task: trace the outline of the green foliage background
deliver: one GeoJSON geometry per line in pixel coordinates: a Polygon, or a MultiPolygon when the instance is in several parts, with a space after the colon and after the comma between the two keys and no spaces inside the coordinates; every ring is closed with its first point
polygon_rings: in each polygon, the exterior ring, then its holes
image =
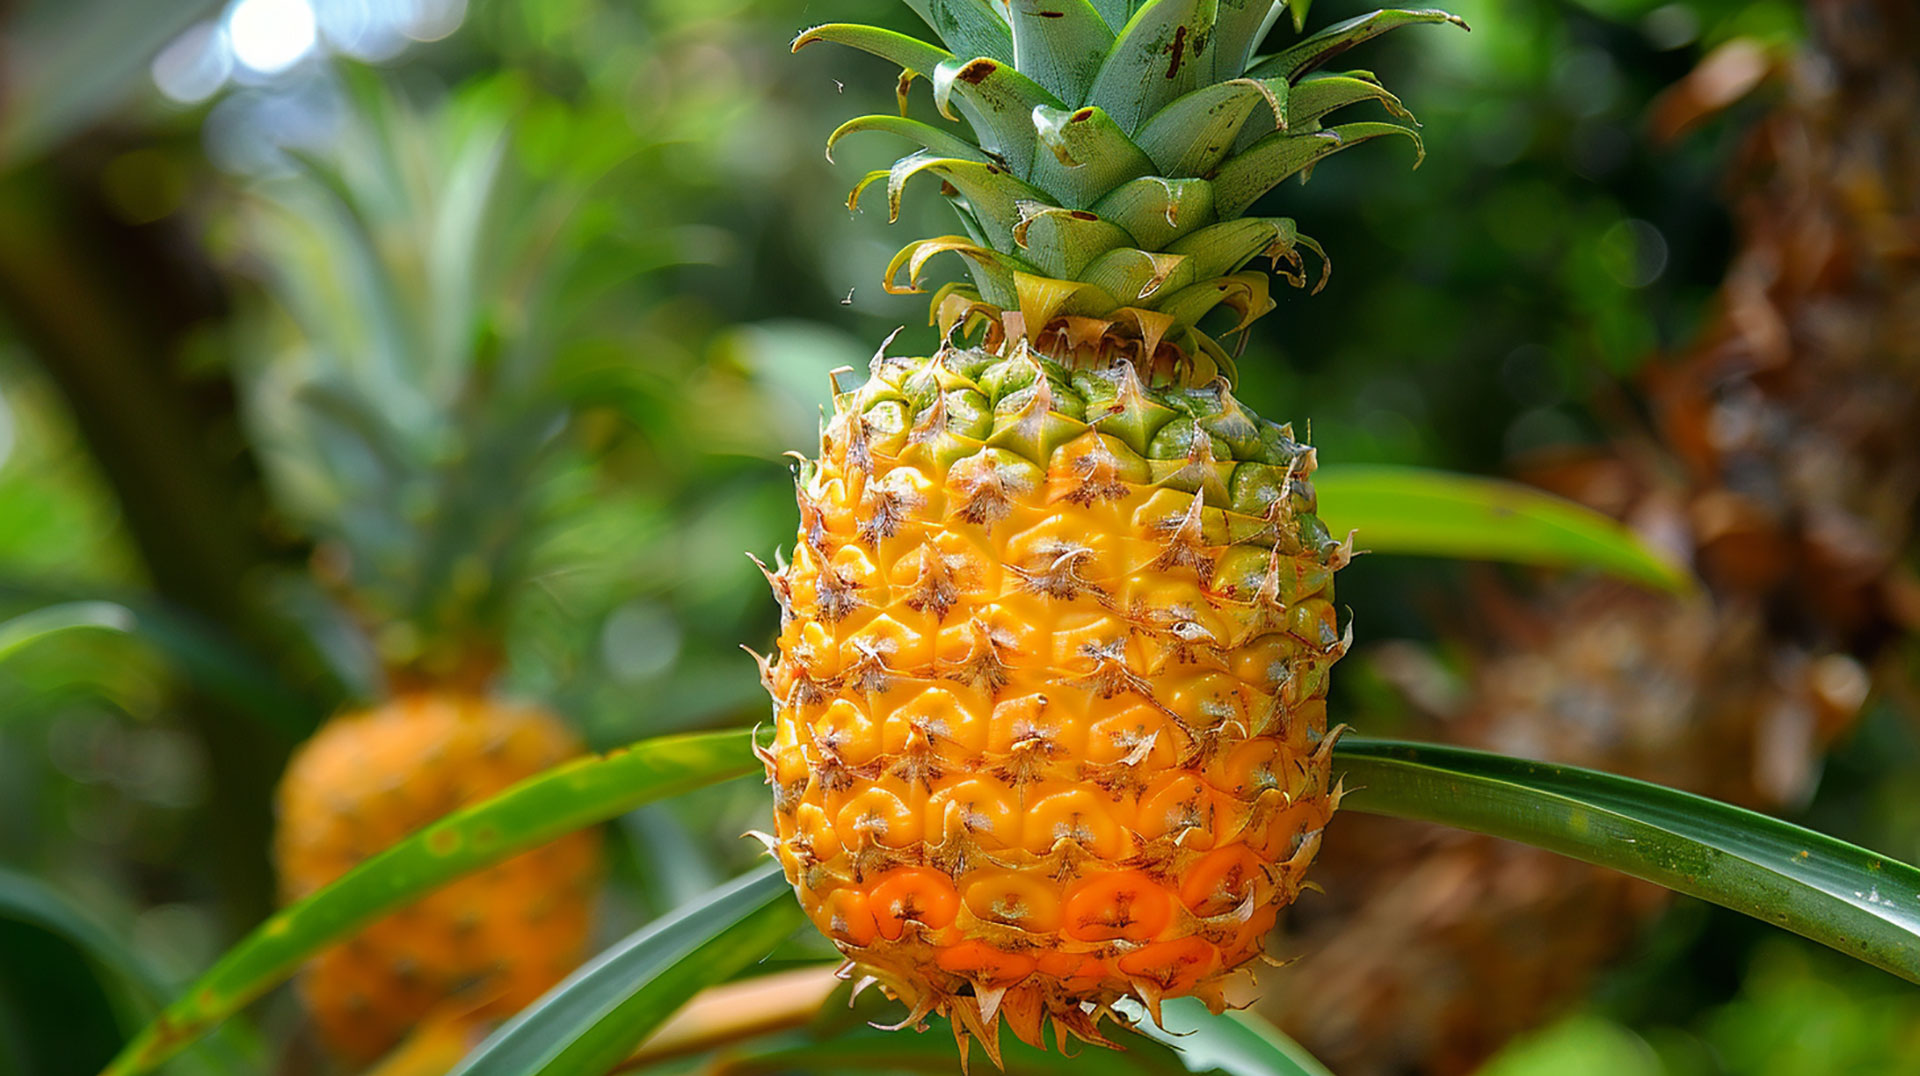
{"type": "MultiPolygon", "coordinates": [[[[312,548],[296,499],[271,486],[273,431],[247,426],[233,386],[302,334],[266,296],[272,275],[245,217],[288,165],[268,135],[319,155],[354,106],[511,118],[510,166],[526,191],[570,191],[582,223],[551,349],[554,392],[578,412],[538,489],[555,522],[530,536],[528,582],[509,595],[507,687],[548,700],[600,748],[666,732],[754,723],[765,704],[740,643],[770,639],[774,612],[746,549],[765,556],[793,525],[784,451],[808,446],[835,366],[859,365],[896,325],[924,344],[923,306],[877,286],[892,250],[923,227],[950,230],[933,200],[910,202],[899,226],[839,208],[846,187],[890,147],[854,141],[830,164],[819,147],[839,116],[890,108],[894,73],[865,58],[821,48],[787,56],[792,33],[824,17],[913,28],[904,5],[848,0],[826,9],[762,0],[476,0],[459,32],[369,69],[335,58],[182,107],[154,91],[146,62],[184,22],[143,5],[26,3],[4,25],[12,54],[66,59],[17,68],[0,184],[0,621],[63,599],[112,600],[138,613],[139,631],[63,631],[0,658],[0,880],[30,879],[116,942],[114,956],[94,953],[0,901],[0,1072],[89,1073],[109,1056],[140,996],[196,973],[267,906],[263,798],[285,750],[331,708],[372,691],[372,659],[307,569],[312,548]],[[118,438],[101,432],[121,410],[177,410],[185,421],[118,438]]],[[[1337,270],[1322,295],[1287,292],[1247,344],[1243,395],[1261,414],[1310,424],[1323,459],[1499,473],[1530,450],[1604,437],[1639,366],[1688,341],[1729,257],[1730,229],[1718,192],[1734,142],[1767,101],[1746,102],[1673,147],[1646,137],[1648,104],[1713,46],[1740,35],[1790,49],[1805,30],[1787,0],[1463,0],[1472,36],[1411,29],[1367,53],[1424,123],[1429,159],[1413,176],[1385,148],[1340,156],[1272,197],[1331,250],[1337,270]]],[[[1489,1074],[1902,1072],[1920,1062],[1920,998],[1891,979],[1697,905],[1681,904],[1578,1014],[1510,1047],[1489,1074]]],[[[736,781],[626,816],[611,833],[617,867],[602,930],[611,939],[750,864],[762,790],[736,781]]],[[[1830,833],[1920,859],[1913,723],[1884,705],[1839,752],[1806,817],[1830,833]]],[[[1465,602],[1465,568],[1433,560],[1372,558],[1342,578],[1364,639],[1431,637],[1429,610],[1465,602]]],[[[283,1051],[295,1014],[280,995],[189,1066],[248,1072],[283,1051]]],[[[1367,733],[1391,733],[1392,717],[1354,687],[1334,704],[1367,733]]],[[[1365,6],[1321,0],[1312,21],[1322,25],[1365,6]]],[[[482,332],[501,332],[497,309],[477,316],[482,332]]]]}

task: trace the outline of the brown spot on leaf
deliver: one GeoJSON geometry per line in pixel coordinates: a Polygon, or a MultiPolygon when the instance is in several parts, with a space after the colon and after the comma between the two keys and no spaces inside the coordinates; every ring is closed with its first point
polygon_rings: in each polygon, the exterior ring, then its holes
{"type": "Polygon", "coordinates": [[[956,79],[969,84],[979,84],[992,75],[999,65],[991,59],[983,57],[974,60],[965,65],[956,75],[956,79]]]}

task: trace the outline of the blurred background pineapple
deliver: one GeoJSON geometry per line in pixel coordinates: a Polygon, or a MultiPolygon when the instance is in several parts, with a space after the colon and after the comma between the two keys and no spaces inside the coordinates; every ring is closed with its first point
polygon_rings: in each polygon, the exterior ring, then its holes
{"type": "MultiPolygon", "coordinates": [[[[330,719],[294,753],[278,791],[274,854],[283,900],[299,900],[421,826],[579,754],[581,740],[553,711],[499,694],[511,606],[528,586],[535,550],[561,514],[566,467],[579,467],[570,408],[556,382],[555,354],[579,312],[561,302],[583,247],[575,175],[534,183],[517,167],[499,93],[466,95],[421,114],[359,78],[335,150],[302,158],[249,196],[235,223],[235,266],[259,273],[277,309],[244,326],[243,415],[278,508],[314,542],[315,577],[330,602],[310,609],[359,705],[330,719]]],[[[599,834],[583,830],[435,893],[316,957],[297,982],[300,995],[326,1042],[352,1061],[372,1061],[421,1024],[505,1017],[532,1001],[584,959],[600,862],[599,834]]]]}

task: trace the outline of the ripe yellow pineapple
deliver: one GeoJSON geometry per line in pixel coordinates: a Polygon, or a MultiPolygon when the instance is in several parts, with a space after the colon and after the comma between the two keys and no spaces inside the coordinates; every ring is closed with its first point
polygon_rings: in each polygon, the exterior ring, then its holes
{"type": "Polygon", "coordinates": [[[1399,24],[1456,21],[1441,12],[1379,12],[1329,29],[1269,58],[1251,54],[1282,5],[1262,3],[1035,4],[931,9],[947,49],[872,27],[822,25],[796,40],[846,43],[900,64],[902,93],[924,74],[942,114],[964,113],[973,135],[897,116],[862,116],[834,133],[883,130],[926,146],[859,185],[886,180],[890,204],[917,174],[937,175],[969,234],[913,242],[894,261],[915,277],[933,254],[960,253],[974,282],[942,287],[932,305],[946,342],[929,358],[876,357],[862,388],[838,393],[817,457],[798,466],[799,536],[790,561],[767,573],[784,612],[778,659],[762,669],[777,710],[773,743],[762,753],[775,794],[776,852],[808,915],[862,971],[910,1006],[904,1025],[946,1014],[962,1051],[977,1037],[997,1062],[1000,1017],[1025,1041],[1104,1040],[1096,1024],[1126,997],[1158,1016],[1162,998],[1194,994],[1221,1009],[1225,979],[1259,954],[1278,911],[1297,895],[1340,791],[1332,786],[1325,703],[1328,669],[1346,649],[1331,582],[1351,553],[1315,517],[1313,450],[1233,398],[1231,357],[1197,323],[1223,305],[1240,328],[1272,308],[1262,257],[1304,286],[1300,249],[1319,251],[1288,219],[1244,215],[1268,189],[1333,151],[1408,127],[1371,121],[1322,128],[1325,113],[1368,99],[1405,114],[1370,74],[1314,75],[1325,59],[1399,24]]]}
{"type": "MultiPolygon", "coordinates": [[[[507,601],[523,584],[532,536],[552,519],[545,478],[570,411],[541,374],[558,341],[512,328],[544,325],[556,253],[550,212],[499,213],[516,180],[505,123],[488,99],[450,102],[428,115],[374,94],[359,106],[392,113],[346,124],[335,154],[262,186],[242,217],[249,256],[268,271],[274,306],[259,328],[282,339],[243,371],[248,415],[280,509],[315,541],[315,574],[361,637],[336,649],[360,654],[359,706],[333,718],[295,755],[280,786],[275,853],[285,899],[298,899],[429,823],[577,754],[583,746],[556,715],[536,705],[506,701],[493,685],[506,653],[507,601]]],[[[600,867],[597,833],[574,834],[428,896],[317,957],[301,974],[297,990],[328,1045],[357,1062],[377,1058],[417,1026],[459,1022],[465,1035],[514,1012],[557,982],[583,958],[600,867]]],[[[559,200],[569,196],[552,180],[541,189],[559,200]]]]}
{"type": "MultiPolygon", "coordinates": [[[[299,978],[299,993],[326,1039],[349,1058],[368,1061],[384,1053],[422,1021],[435,1015],[497,1017],[513,1014],[574,968],[584,956],[599,858],[595,834],[584,830],[439,890],[315,958],[299,978]]],[[[275,855],[286,900],[300,900],[369,856],[450,811],[483,799],[581,752],[580,742],[556,717],[543,709],[466,693],[442,691],[403,695],[373,708],[338,715],[298,751],[280,785],[275,855]]]]}

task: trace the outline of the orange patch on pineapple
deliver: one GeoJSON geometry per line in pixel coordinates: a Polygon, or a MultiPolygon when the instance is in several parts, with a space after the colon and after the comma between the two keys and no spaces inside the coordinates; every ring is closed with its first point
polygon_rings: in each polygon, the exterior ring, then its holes
{"type": "Polygon", "coordinates": [[[828,936],[856,945],[865,946],[873,942],[877,932],[876,921],[870,906],[869,896],[858,888],[843,887],[830,891],[815,909],[812,917],[817,927],[828,936]]]}
{"type": "Polygon", "coordinates": [[[981,985],[998,985],[1009,984],[1023,978],[1036,968],[1034,957],[1008,952],[979,941],[964,941],[955,945],[941,949],[934,961],[942,969],[963,975],[981,985]]]}
{"type": "Polygon", "coordinates": [[[881,876],[870,889],[870,905],[879,934],[890,941],[900,940],[907,922],[915,922],[931,930],[938,930],[951,924],[958,910],[959,900],[951,881],[944,873],[926,868],[896,868],[881,876]]]}
{"type": "Polygon", "coordinates": [[[1065,934],[1080,941],[1130,940],[1145,941],[1157,937],[1173,922],[1172,902],[1163,886],[1139,871],[1118,871],[1083,879],[1069,886],[1064,904],[1065,934]]]}
{"type": "Polygon", "coordinates": [[[922,840],[921,812],[911,789],[870,786],[848,800],[835,816],[836,830],[854,847],[882,846],[895,849],[908,847],[922,840]]]}
{"type": "Polygon", "coordinates": [[[1243,903],[1263,876],[1260,857],[1244,844],[1234,843],[1208,853],[1186,871],[1179,890],[1181,901],[1198,916],[1214,916],[1231,911],[1243,903]]]}
{"type": "Polygon", "coordinates": [[[1015,926],[1033,933],[1047,933],[1060,928],[1060,899],[1055,886],[1046,880],[1016,871],[994,871],[968,885],[963,898],[967,906],[976,917],[1015,926]]]}

